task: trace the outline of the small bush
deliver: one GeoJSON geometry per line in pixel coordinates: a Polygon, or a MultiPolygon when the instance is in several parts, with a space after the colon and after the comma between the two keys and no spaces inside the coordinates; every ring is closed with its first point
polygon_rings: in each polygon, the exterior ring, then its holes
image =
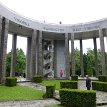
{"type": "Polygon", "coordinates": [[[17,84],[17,78],[13,77],[7,77],[5,81],[5,85],[10,87],[18,85],[17,84]]]}
{"type": "Polygon", "coordinates": [[[71,80],[74,81],[78,81],[78,76],[76,74],[75,76],[71,75],[71,80]]]}
{"type": "Polygon", "coordinates": [[[107,82],[107,76],[105,75],[100,75],[99,77],[98,75],[98,80],[102,82],[107,82]]]}
{"type": "Polygon", "coordinates": [[[73,89],[77,89],[78,87],[77,83],[79,82],[76,81],[62,81],[64,82],[60,82],[60,88],[68,88],[73,89]]]}
{"type": "Polygon", "coordinates": [[[37,75],[33,77],[32,80],[33,82],[37,83],[41,83],[43,79],[43,77],[39,75],[37,75]]]}
{"type": "Polygon", "coordinates": [[[96,81],[92,82],[92,89],[95,90],[107,92],[107,82],[97,82],[99,81],[95,82],[96,81]]]}
{"type": "Polygon", "coordinates": [[[55,93],[55,85],[47,85],[46,88],[46,97],[49,98],[53,98],[55,93]]]}
{"type": "Polygon", "coordinates": [[[62,106],[73,107],[96,107],[96,92],[92,90],[87,91],[89,90],[83,90],[69,89],[60,89],[59,92],[61,104],[62,106]]]}

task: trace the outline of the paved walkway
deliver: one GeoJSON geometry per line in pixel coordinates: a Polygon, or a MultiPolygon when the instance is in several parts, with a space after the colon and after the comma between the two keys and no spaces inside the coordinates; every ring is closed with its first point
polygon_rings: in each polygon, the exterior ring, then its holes
{"type": "MultiPolygon", "coordinates": [[[[60,102],[55,100],[56,99],[48,99],[44,100],[40,100],[28,101],[8,101],[0,102],[0,107],[50,107],[51,105],[60,104],[60,102]]],[[[33,88],[40,90],[46,91],[46,88],[45,87],[38,84],[33,83],[29,82],[24,82],[22,83],[18,83],[19,85],[33,88]]],[[[107,103],[107,93],[98,91],[96,92],[97,100],[97,104],[100,103],[98,104],[103,103],[107,103]]],[[[85,81],[83,80],[79,80],[78,84],[78,88],[84,90],[82,89],[86,90],[85,83],[85,81]]],[[[56,89],[56,94],[58,98],[59,96],[58,91],[56,89]]],[[[107,105],[102,105],[104,106],[96,106],[99,107],[107,107],[107,105]]]]}
{"type": "Polygon", "coordinates": [[[59,104],[59,101],[57,101],[53,99],[48,99],[46,100],[42,100],[28,101],[10,101],[4,102],[0,102],[0,107],[50,107],[52,105],[59,104]]]}

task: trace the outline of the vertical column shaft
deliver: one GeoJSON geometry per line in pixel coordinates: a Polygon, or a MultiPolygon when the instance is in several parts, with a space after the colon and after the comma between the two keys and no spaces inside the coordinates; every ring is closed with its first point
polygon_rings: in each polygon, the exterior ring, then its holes
{"type": "Polygon", "coordinates": [[[65,33],[65,66],[66,78],[69,79],[70,75],[69,62],[69,46],[68,33],[65,33]]]}
{"type": "Polygon", "coordinates": [[[96,38],[93,38],[94,48],[94,55],[95,67],[96,76],[97,78],[99,74],[98,69],[98,64],[97,51],[97,47],[96,38]]]}
{"type": "Polygon", "coordinates": [[[30,73],[30,78],[32,78],[35,74],[36,76],[36,42],[37,34],[37,30],[34,30],[32,35],[31,46],[31,60],[30,73]]]}
{"type": "Polygon", "coordinates": [[[57,77],[57,48],[56,50],[57,46],[57,44],[56,46],[57,42],[58,41],[54,40],[54,59],[53,57],[54,61],[54,77],[57,77]]]}
{"type": "Polygon", "coordinates": [[[16,49],[17,39],[17,35],[15,33],[13,36],[12,44],[12,48],[11,61],[11,69],[10,76],[14,77],[15,76],[16,68],[16,49]]]}
{"type": "Polygon", "coordinates": [[[102,58],[102,75],[107,75],[106,68],[105,53],[105,49],[104,42],[103,32],[101,28],[99,31],[100,43],[101,52],[102,58]]]}
{"type": "Polygon", "coordinates": [[[75,58],[74,45],[74,33],[72,33],[71,36],[71,58],[72,70],[72,74],[74,77],[75,73],[75,58]]]}
{"type": "Polygon", "coordinates": [[[1,39],[2,33],[2,17],[0,15],[0,83],[2,83],[2,50],[1,45],[2,45],[1,43],[2,39],[1,41],[2,37],[1,39]]]}
{"type": "Polygon", "coordinates": [[[42,45],[42,31],[39,31],[38,40],[39,44],[38,57],[38,73],[39,75],[43,76],[43,58],[42,45]]]}
{"type": "Polygon", "coordinates": [[[31,38],[29,36],[27,39],[27,54],[26,67],[26,78],[29,79],[30,79],[30,66],[31,62],[30,64],[31,54],[31,38]]]}
{"type": "Polygon", "coordinates": [[[0,74],[0,83],[4,83],[5,78],[6,74],[6,60],[7,46],[8,32],[9,23],[9,19],[8,21],[7,19],[3,17],[4,18],[0,18],[1,21],[0,22],[1,26],[0,24],[1,28],[0,26],[0,65],[1,63],[0,68],[1,72],[0,70],[1,73],[0,74]]]}
{"type": "Polygon", "coordinates": [[[83,48],[82,43],[82,39],[80,39],[80,61],[81,73],[82,77],[84,77],[84,73],[83,60],[83,48]]]}
{"type": "Polygon", "coordinates": [[[39,70],[38,69],[38,58],[39,52],[38,54],[39,48],[39,44],[38,37],[38,33],[37,31],[37,35],[36,44],[36,71],[37,75],[39,70]]]}

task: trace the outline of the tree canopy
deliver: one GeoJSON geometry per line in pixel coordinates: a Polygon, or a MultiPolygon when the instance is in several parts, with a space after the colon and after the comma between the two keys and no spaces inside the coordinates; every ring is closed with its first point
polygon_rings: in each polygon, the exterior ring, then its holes
{"type": "MultiPolygon", "coordinates": [[[[83,54],[83,59],[84,71],[84,75],[96,76],[95,69],[95,63],[94,54],[94,50],[89,48],[88,47],[87,51],[88,52],[83,54]]],[[[75,69],[76,75],[81,75],[80,62],[80,51],[77,49],[75,49],[75,69]]],[[[101,52],[99,48],[97,52],[98,60],[98,70],[101,75],[102,71],[100,70],[102,70],[101,61],[101,52]]],[[[105,53],[106,55],[106,60],[107,58],[107,53],[105,53]]]]}
{"type": "MultiPolygon", "coordinates": [[[[26,57],[22,49],[18,49],[17,47],[16,52],[16,72],[19,72],[24,73],[25,72],[26,64],[26,57]]],[[[8,77],[10,75],[11,61],[11,55],[12,51],[8,53],[7,52],[7,56],[6,69],[6,73],[8,77]]]]}

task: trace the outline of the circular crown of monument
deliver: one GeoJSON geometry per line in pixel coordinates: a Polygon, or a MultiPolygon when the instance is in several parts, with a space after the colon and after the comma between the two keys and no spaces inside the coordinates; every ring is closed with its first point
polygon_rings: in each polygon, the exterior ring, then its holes
{"type": "Polygon", "coordinates": [[[75,32],[73,33],[80,32],[85,32],[90,31],[97,30],[105,28],[107,28],[107,18],[100,20],[90,22],[86,23],[76,24],[71,25],[73,24],[54,24],[50,23],[42,22],[35,20],[30,19],[23,16],[13,11],[6,7],[1,4],[0,5],[0,15],[4,17],[5,17],[11,21],[23,26],[33,29],[44,31],[49,32],[64,33],[70,33],[75,32]]]}

